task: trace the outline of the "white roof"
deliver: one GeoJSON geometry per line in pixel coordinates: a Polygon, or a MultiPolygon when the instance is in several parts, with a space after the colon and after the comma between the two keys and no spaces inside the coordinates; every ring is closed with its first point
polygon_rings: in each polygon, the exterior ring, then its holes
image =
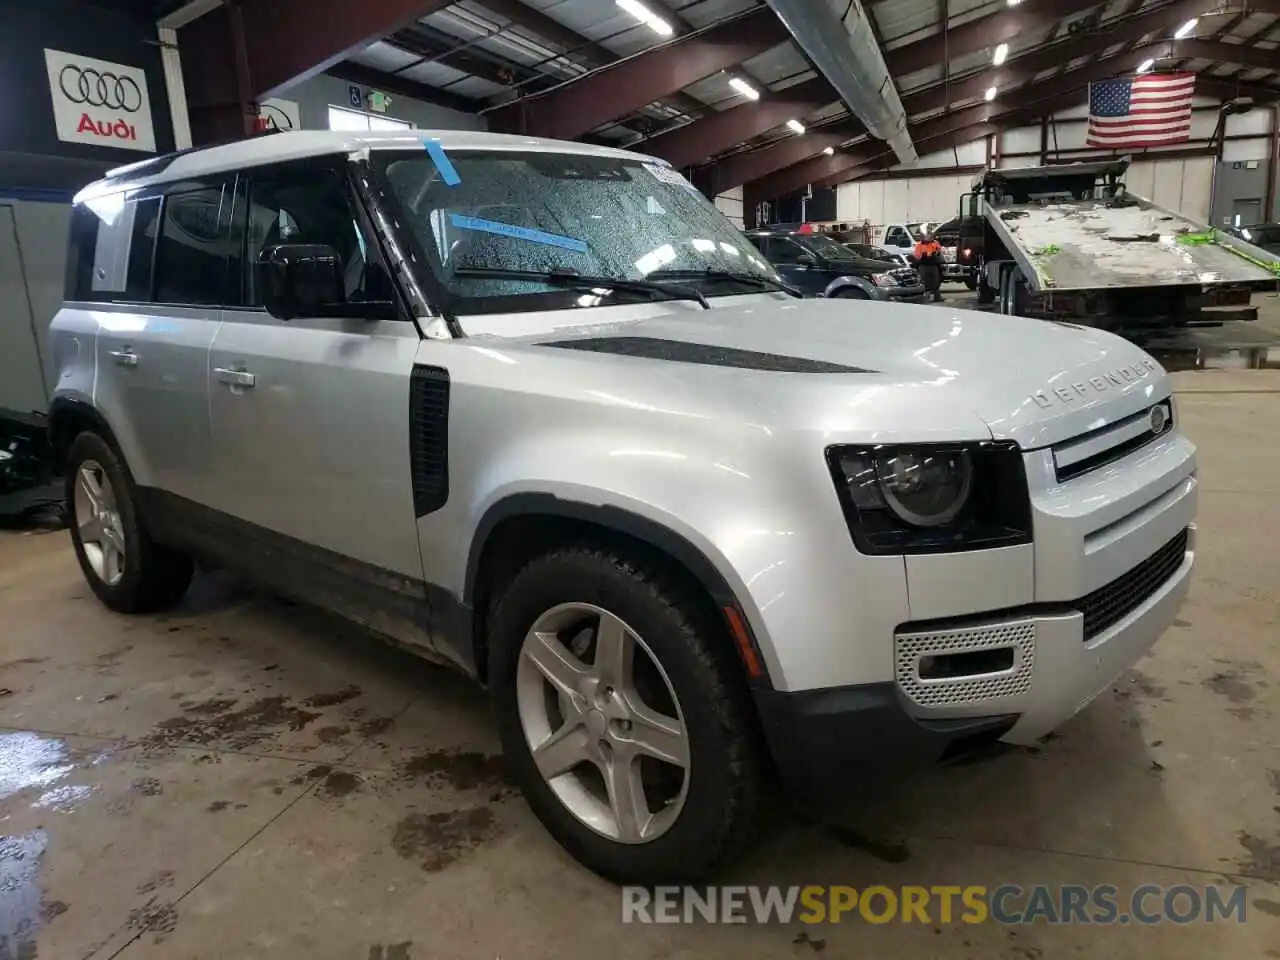
{"type": "Polygon", "coordinates": [[[445,149],[570,153],[594,156],[632,159],[667,166],[666,162],[650,156],[619,149],[551,139],[463,130],[415,130],[411,132],[377,132],[355,134],[350,131],[295,131],[276,133],[145,160],[109,171],[107,178],[85,187],[76,198],[77,202],[93,195],[125,189],[318,156],[359,154],[371,150],[423,150],[425,141],[436,140],[445,149]]]}

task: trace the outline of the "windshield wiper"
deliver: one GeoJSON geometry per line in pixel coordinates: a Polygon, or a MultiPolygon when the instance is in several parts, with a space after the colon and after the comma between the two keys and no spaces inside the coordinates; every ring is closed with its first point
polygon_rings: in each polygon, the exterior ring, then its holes
{"type": "Polygon", "coordinates": [[[761,275],[752,273],[717,269],[705,269],[701,270],[658,270],[648,276],[652,278],[695,279],[711,281],[719,280],[740,282],[762,288],[775,289],[798,298],[803,298],[804,294],[797,288],[785,282],[761,275]]]}
{"type": "Polygon", "coordinates": [[[559,268],[549,271],[536,271],[483,267],[461,267],[452,272],[454,276],[502,279],[528,280],[575,289],[598,289],[656,295],[664,299],[680,299],[696,301],[704,309],[711,309],[710,304],[702,293],[692,288],[642,280],[583,275],[571,269],[559,268]]]}

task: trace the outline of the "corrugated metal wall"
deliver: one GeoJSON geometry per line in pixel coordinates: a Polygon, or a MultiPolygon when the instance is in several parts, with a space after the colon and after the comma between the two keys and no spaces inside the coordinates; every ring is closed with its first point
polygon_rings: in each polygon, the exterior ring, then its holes
{"type": "MultiPolygon", "coordinates": [[[[956,215],[959,197],[968,189],[972,174],[930,174],[931,169],[979,165],[986,163],[986,141],[975,142],[920,158],[915,176],[886,180],[866,179],[840,185],[837,198],[837,220],[845,221],[868,220],[874,224],[919,220],[945,220],[956,215]]],[[[1159,150],[1144,154],[1132,164],[1126,181],[1133,192],[1200,222],[1208,222],[1213,209],[1229,206],[1232,198],[1214,195],[1214,158],[1159,159],[1159,150]]],[[[1227,118],[1225,136],[1241,138],[1223,142],[1223,164],[1267,163],[1273,114],[1269,108],[1227,118]]],[[[1086,147],[1087,109],[1084,105],[1056,113],[1047,131],[1047,160],[1091,159],[1086,147]]],[[[1002,169],[1040,164],[1043,131],[1038,125],[1003,131],[997,149],[1002,169]]],[[[1214,133],[1219,118],[1216,110],[1203,109],[1192,114],[1192,145],[1203,145],[1214,133]]],[[[1217,107],[1216,100],[1198,97],[1193,101],[1196,107],[1217,107]]],[[[1181,145],[1167,149],[1183,150],[1181,145]]]]}
{"type": "Polygon", "coordinates": [[[737,186],[717,196],[714,201],[717,208],[732,222],[740,229],[744,228],[743,207],[743,187],[737,186]]]}

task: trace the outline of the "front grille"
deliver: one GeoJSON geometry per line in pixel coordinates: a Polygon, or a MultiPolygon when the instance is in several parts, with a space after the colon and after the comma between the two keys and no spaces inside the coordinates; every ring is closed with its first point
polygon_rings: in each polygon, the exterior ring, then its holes
{"type": "Polygon", "coordinates": [[[1165,435],[1173,429],[1174,415],[1171,401],[1166,400],[1106,426],[1055,445],[1053,451],[1056,482],[1063,483],[1121,459],[1165,435]],[[1163,411],[1163,423],[1158,431],[1152,429],[1151,420],[1155,407],[1163,411]]]}
{"type": "Polygon", "coordinates": [[[898,684],[904,695],[921,706],[930,707],[954,706],[1024,694],[1030,689],[1034,660],[1036,633],[1035,622],[1028,620],[929,630],[922,632],[900,632],[895,637],[895,671],[898,684]],[[995,672],[927,679],[921,676],[920,659],[1005,649],[1014,651],[1012,668],[995,672]]]}
{"type": "Polygon", "coordinates": [[[1145,561],[1121,576],[1077,601],[1073,604],[1084,616],[1084,639],[1088,642],[1123,619],[1149,598],[1177,572],[1184,560],[1189,534],[1185,529],[1145,561]]]}
{"type": "Polygon", "coordinates": [[[919,281],[918,272],[911,268],[900,268],[889,271],[889,275],[901,286],[915,286],[919,281]]]}

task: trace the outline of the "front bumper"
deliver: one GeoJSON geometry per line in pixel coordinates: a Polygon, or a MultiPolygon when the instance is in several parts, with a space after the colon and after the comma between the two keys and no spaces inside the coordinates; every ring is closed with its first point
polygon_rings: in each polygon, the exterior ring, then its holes
{"type": "Polygon", "coordinates": [[[757,711],[778,771],[793,796],[822,802],[909,768],[959,758],[994,743],[1031,744],[1075,715],[1138,661],[1172,623],[1188,591],[1195,552],[1195,528],[1192,524],[1143,563],[1075,603],[1045,604],[948,621],[906,624],[895,633],[896,682],[788,693],[770,690],[756,691],[757,711]],[[1010,649],[1012,663],[1006,669],[937,679],[922,679],[922,660],[1010,649]]]}
{"type": "Polygon", "coordinates": [[[911,302],[924,299],[928,294],[922,283],[908,286],[884,287],[876,287],[882,299],[893,302],[911,302]]]}

